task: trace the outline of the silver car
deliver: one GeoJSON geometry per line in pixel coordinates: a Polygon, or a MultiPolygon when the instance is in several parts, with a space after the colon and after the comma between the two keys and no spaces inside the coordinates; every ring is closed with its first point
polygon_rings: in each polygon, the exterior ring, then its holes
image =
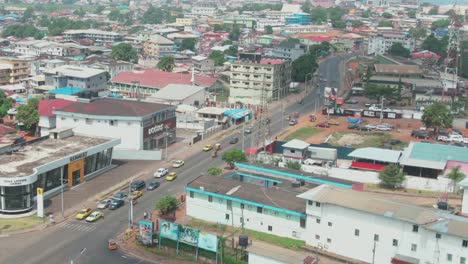
{"type": "Polygon", "coordinates": [[[103,209],[108,208],[108,207],[112,201],[112,199],[110,198],[106,199],[105,199],[101,201],[97,204],[97,208],[99,209],[103,209]]]}

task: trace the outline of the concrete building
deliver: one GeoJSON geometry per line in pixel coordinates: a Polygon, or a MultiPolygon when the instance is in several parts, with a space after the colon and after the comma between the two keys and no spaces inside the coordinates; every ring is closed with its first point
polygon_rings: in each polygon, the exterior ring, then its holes
{"type": "Polygon", "coordinates": [[[158,103],[170,105],[179,105],[181,104],[194,106],[199,107],[205,103],[206,95],[205,87],[192,85],[170,84],[165,87],[152,96],[147,98],[148,101],[158,103]]]}
{"type": "Polygon", "coordinates": [[[22,59],[15,58],[9,57],[0,57],[0,85],[15,83],[17,83],[24,79],[28,78],[30,74],[31,70],[31,66],[30,61],[22,59]]]}
{"type": "Polygon", "coordinates": [[[195,71],[206,74],[213,74],[215,69],[215,65],[214,61],[206,57],[199,55],[198,56],[194,56],[191,58],[193,67],[195,71]]]}
{"type": "Polygon", "coordinates": [[[76,134],[69,128],[57,130],[52,130],[50,136],[33,141],[2,148],[0,155],[0,213],[14,214],[23,213],[34,209],[37,188],[42,188],[44,192],[44,199],[53,196],[64,186],[72,187],[107,170],[111,167],[113,148],[119,144],[121,140],[94,136],[90,137],[76,134]]]}
{"type": "Polygon", "coordinates": [[[297,43],[287,42],[283,42],[278,45],[274,47],[271,54],[273,58],[274,57],[284,59],[288,59],[292,61],[296,60],[298,58],[307,53],[307,46],[303,44],[297,43]]]}
{"type": "Polygon", "coordinates": [[[24,55],[37,56],[43,55],[60,56],[65,56],[65,48],[59,43],[49,41],[39,40],[28,40],[26,41],[21,41],[14,43],[14,52],[18,54],[24,55]]]}
{"type": "Polygon", "coordinates": [[[395,43],[400,43],[406,48],[412,52],[415,50],[416,44],[415,39],[408,34],[400,32],[380,32],[376,34],[371,34],[368,39],[368,54],[381,55],[385,54],[391,46],[395,43]]]}
{"type": "Polygon", "coordinates": [[[240,102],[244,103],[258,105],[262,103],[262,97],[265,103],[280,99],[288,94],[291,80],[291,62],[288,60],[264,58],[256,61],[245,59],[236,61],[231,64],[230,87],[230,91],[229,102],[232,103],[240,102]]]}
{"type": "Polygon", "coordinates": [[[143,51],[144,55],[149,57],[156,58],[161,58],[168,55],[173,55],[176,51],[176,47],[174,42],[160,35],[153,35],[143,43],[143,51]]]}
{"type": "Polygon", "coordinates": [[[165,148],[166,138],[169,145],[176,140],[176,127],[175,106],[130,100],[105,98],[101,98],[84,102],[74,102],[74,103],[53,111],[56,121],[56,128],[72,127],[78,133],[91,136],[101,136],[112,135],[112,137],[121,139],[121,144],[115,149],[120,150],[152,150],[165,148]]]}
{"type": "Polygon", "coordinates": [[[211,17],[215,16],[218,12],[217,8],[215,6],[209,5],[198,4],[198,5],[192,7],[191,12],[192,15],[197,16],[211,16],[211,17]]]}
{"type": "Polygon", "coordinates": [[[301,140],[295,139],[293,139],[282,145],[283,151],[283,157],[288,160],[293,160],[291,161],[302,163],[303,160],[307,158],[310,154],[308,152],[308,148],[310,144],[301,140]]]}
{"type": "Polygon", "coordinates": [[[92,40],[97,44],[112,44],[116,42],[120,41],[123,39],[123,35],[120,34],[115,32],[92,29],[83,29],[81,30],[66,30],[63,34],[65,39],[68,40],[75,40],[88,39],[92,40]]]}
{"type": "Polygon", "coordinates": [[[293,34],[322,33],[327,33],[330,29],[331,28],[327,25],[287,25],[281,28],[281,33],[284,34],[293,34]]]}
{"type": "Polygon", "coordinates": [[[107,81],[107,72],[103,70],[84,67],[66,65],[44,71],[46,85],[55,88],[53,89],[68,87],[77,88],[90,91],[98,91],[105,90],[107,81]]]}

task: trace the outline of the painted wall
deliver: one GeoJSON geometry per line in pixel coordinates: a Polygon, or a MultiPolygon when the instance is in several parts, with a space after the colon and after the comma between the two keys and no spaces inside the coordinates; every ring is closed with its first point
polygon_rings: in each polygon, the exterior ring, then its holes
{"type": "Polygon", "coordinates": [[[260,255],[250,252],[249,251],[248,258],[248,263],[251,264],[289,264],[282,261],[280,261],[260,255]]]}

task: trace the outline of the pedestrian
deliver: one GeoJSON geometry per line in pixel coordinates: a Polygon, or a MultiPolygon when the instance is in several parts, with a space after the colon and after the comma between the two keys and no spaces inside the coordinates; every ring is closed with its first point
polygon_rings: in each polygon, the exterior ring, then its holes
{"type": "Polygon", "coordinates": [[[152,213],[149,213],[147,217],[148,217],[148,220],[152,220],[152,213]]]}
{"type": "Polygon", "coordinates": [[[144,219],[147,219],[147,215],[148,215],[146,211],[144,213],[144,219]]]}

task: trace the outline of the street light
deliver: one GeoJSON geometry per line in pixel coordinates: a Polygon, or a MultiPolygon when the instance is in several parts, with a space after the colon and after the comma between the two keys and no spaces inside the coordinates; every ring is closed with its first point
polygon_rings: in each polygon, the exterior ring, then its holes
{"type": "Polygon", "coordinates": [[[130,204],[129,209],[129,223],[128,228],[131,229],[133,224],[133,202],[131,198],[130,200],[131,194],[131,187],[133,182],[133,178],[130,182],[129,186],[128,199],[130,204]]]}

